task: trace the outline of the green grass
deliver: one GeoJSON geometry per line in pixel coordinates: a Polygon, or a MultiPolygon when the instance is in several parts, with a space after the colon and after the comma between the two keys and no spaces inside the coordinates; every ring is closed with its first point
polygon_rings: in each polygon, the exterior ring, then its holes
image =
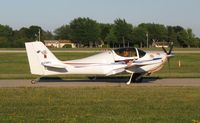
{"type": "MultiPolygon", "coordinates": [[[[29,79],[37,77],[35,76],[30,74],[30,70],[29,68],[28,61],[26,53],[0,53],[0,79],[29,79]]],[[[93,53],[55,53],[57,57],[58,57],[62,60],[70,60],[79,58],[83,58],[95,54],[93,53]]]]}
{"type": "Polygon", "coordinates": [[[156,75],[160,77],[200,77],[200,68],[199,70],[200,62],[200,54],[176,54],[176,56],[171,59],[170,60],[169,64],[165,64],[164,68],[160,71],[155,74],[156,75]],[[180,59],[181,67],[179,67],[179,66],[179,61],[180,59]]]}
{"type": "Polygon", "coordinates": [[[200,120],[200,87],[129,87],[123,86],[121,87],[81,88],[0,88],[0,122],[5,123],[75,123],[158,123],[192,123],[193,120],[200,120]]]}
{"type": "MultiPolygon", "coordinates": [[[[177,47],[173,48],[173,51],[200,51],[200,48],[175,48],[177,47]]],[[[152,47],[154,48],[142,48],[143,50],[148,51],[148,50],[152,51],[156,50],[154,51],[158,51],[158,50],[162,51],[162,48],[158,48],[152,47]]],[[[170,48],[165,48],[168,49],[170,48]]]]}
{"type": "MultiPolygon", "coordinates": [[[[29,74],[29,68],[28,61],[26,53],[0,53],[0,74],[29,74]]],[[[70,60],[79,58],[83,58],[94,54],[95,53],[55,53],[57,57],[61,59],[62,60],[70,60]]]]}
{"type": "MultiPolygon", "coordinates": [[[[88,51],[100,51],[106,49],[113,49],[111,48],[49,48],[54,51],[60,50],[63,51],[69,51],[67,50],[74,51],[78,51],[80,50],[83,51],[81,50],[85,51],[83,50],[88,51]]],[[[200,48],[176,48],[175,46],[174,51],[200,51],[200,48]]],[[[0,48],[0,50],[25,50],[25,48],[0,48]]],[[[150,50],[150,51],[155,50],[162,50],[162,48],[157,48],[154,47],[150,48],[140,48],[146,51],[147,49],[147,51],[150,50]]]]}
{"type": "MultiPolygon", "coordinates": [[[[170,69],[169,71],[167,63],[162,70],[151,76],[168,77],[200,77],[200,69],[198,69],[200,65],[200,54],[176,54],[176,56],[171,59],[170,62],[170,69]],[[180,60],[181,62],[181,66],[179,69],[178,65],[178,61],[180,60]]],[[[28,62],[27,58],[26,53],[0,53],[0,79],[28,79],[35,78],[35,76],[31,75],[30,75],[28,62]]],[[[64,60],[70,60],[74,59],[83,58],[94,54],[96,53],[55,53],[55,54],[59,59],[64,60]]],[[[65,78],[74,78],[78,77],[85,78],[84,76],[74,75],[66,75],[65,78]]]]}

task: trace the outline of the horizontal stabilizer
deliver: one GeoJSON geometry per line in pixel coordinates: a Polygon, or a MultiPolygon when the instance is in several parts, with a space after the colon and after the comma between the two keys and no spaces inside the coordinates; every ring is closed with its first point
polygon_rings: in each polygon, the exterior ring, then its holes
{"type": "Polygon", "coordinates": [[[42,65],[46,67],[58,68],[62,69],[67,67],[65,65],[60,63],[46,62],[42,62],[42,65]]]}

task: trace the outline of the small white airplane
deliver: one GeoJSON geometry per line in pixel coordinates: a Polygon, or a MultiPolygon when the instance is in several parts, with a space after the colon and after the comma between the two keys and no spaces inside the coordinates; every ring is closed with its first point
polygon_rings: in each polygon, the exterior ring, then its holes
{"type": "MultiPolygon", "coordinates": [[[[55,57],[55,56],[43,43],[39,41],[34,42],[29,42],[25,43],[26,50],[28,58],[31,74],[43,76],[53,75],[68,74],[81,74],[99,76],[108,76],[126,72],[131,74],[130,78],[127,83],[129,85],[133,81],[137,81],[141,80],[142,76],[151,74],[161,69],[166,61],[172,56],[171,52],[172,52],[173,45],[172,44],[168,53],[164,47],[163,50],[165,51],[157,51],[145,52],[137,48],[123,48],[102,52],[92,56],[80,59],[67,61],[61,61],[55,57]]],[[[37,82],[37,80],[32,80],[31,83],[37,82]]]]}

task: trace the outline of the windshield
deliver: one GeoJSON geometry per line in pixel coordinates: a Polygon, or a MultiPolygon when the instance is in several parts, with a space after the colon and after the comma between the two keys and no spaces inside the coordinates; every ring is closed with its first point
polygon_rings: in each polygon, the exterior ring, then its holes
{"type": "Polygon", "coordinates": [[[139,57],[140,58],[144,56],[145,56],[146,52],[145,52],[142,50],[138,49],[139,57]]]}
{"type": "Polygon", "coordinates": [[[120,48],[122,49],[118,49],[114,50],[115,53],[120,56],[125,57],[137,57],[137,53],[135,48],[120,48]]]}

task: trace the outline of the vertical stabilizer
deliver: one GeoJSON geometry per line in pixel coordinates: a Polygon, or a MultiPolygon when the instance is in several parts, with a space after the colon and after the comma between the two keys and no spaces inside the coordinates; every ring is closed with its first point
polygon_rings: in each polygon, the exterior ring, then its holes
{"type": "Polygon", "coordinates": [[[54,55],[42,42],[37,41],[35,42],[29,42],[25,43],[26,50],[28,58],[30,70],[32,74],[41,75],[48,75],[49,73],[47,69],[47,67],[55,67],[52,65],[53,63],[57,65],[57,66],[61,64],[62,65],[61,63],[54,55]]]}

